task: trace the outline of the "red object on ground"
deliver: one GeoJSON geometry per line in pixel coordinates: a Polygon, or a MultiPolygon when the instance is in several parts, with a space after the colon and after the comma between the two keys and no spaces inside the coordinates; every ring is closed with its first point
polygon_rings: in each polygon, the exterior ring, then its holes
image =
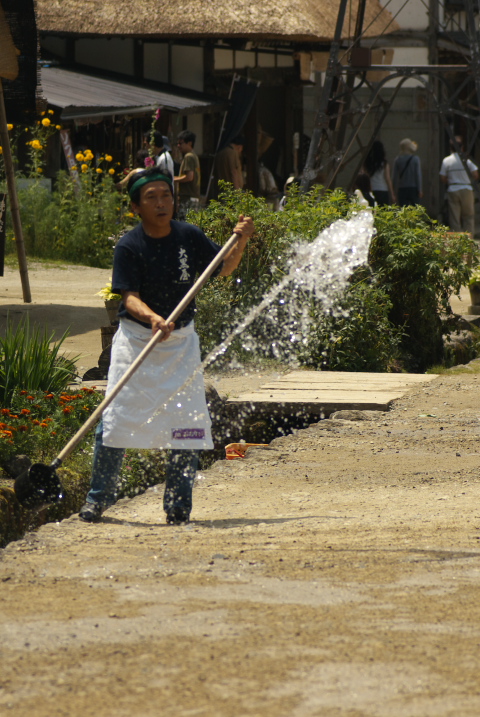
{"type": "Polygon", "coordinates": [[[245,457],[246,450],[250,447],[254,446],[258,446],[267,447],[269,444],[245,443],[232,443],[225,446],[226,460],[232,460],[245,457]]]}

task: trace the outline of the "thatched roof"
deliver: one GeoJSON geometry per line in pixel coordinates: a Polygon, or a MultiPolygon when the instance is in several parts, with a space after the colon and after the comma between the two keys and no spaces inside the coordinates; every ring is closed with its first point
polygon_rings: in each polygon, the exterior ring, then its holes
{"type": "MultiPolygon", "coordinates": [[[[328,41],[333,37],[340,0],[36,0],[39,31],[43,33],[57,33],[87,36],[129,36],[159,38],[184,37],[223,38],[240,37],[253,40],[262,39],[272,39],[302,42],[315,41],[328,41]]],[[[398,28],[388,11],[383,10],[378,0],[367,0],[364,28],[366,36],[380,35],[388,27],[388,33],[398,28]]],[[[353,31],[357,4],[357,0],[350,0],[352,15],[347,11],[343,37],[349,37],[353,31]]]]}

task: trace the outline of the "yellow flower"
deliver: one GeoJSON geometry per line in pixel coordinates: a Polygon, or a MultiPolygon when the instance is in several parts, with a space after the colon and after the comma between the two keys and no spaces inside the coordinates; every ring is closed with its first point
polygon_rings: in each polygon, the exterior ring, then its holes
{"type": "Polygon", "coordinates": [[[83,153],[82,152],[78,152],[75,156],[76,160],[80,162],[83,161],[84,161],[85,158],[83,153]]]}
{"type": "Polygon", "coordinates": [[[44,116],[45,115],[45,111],[42,111],[41,114],[41,116],[44,116]]]}
{"type": "Polygon", "coordinates": [[[36,171],[39,173],[43,173],[43,169],[39,167],[36,171]]]}
{"type": "Polygon", "coordinates": [[[10,131],[14,128],[14,125],[12,124],[7,124],[7,128],[9,132],[10,131]]]}
{"type": "Polygon", "coordinates": [[[48,127],[51,123],[50,119],[47,117],[45,117],[41,122],[43,126],[48,127]]]}
{"type": "Polygon", "coordinates": [[[111,167],[108,171],[110,175],[114,175],[115,174],[115,170],[112,168],[111,167]]]}
{"type": "Polygon", "coordinates": [[[130,212],[127,212],[125,216],[132,218],[135,216],[134,213],[130,212]]]}
{"type": "Polygon", "coordinates": [[[90,161],[94,158],[94,156],[90,149],[86,149],[84,155],[85,153],[85,160],[90,161]]]}
{"type": "Polygon", "coordinates": [[[57,123],[56,128],[57,130],[61,130],[62,128],[62,126],[58,124],[57,123]]]}
{"type": "Polygon", "coordinates": [[[3,149],[0,145],[0,155],[3,154],[3,149]]]}
{"type": "Polygon", "coordinates": [[[49,109],[48,112],[50,114],[54,114],[54,111],[51,109],[49,109]]]}
{"type": "Polygon", "coordinates": [[[111,162],[113,159],[114,158],[110,155],[106,155],[105,158],[105,159],[107,162],[111,162]]]}
{"type": "Polygon", "coordinates": [[[31,145],[33,149],[38,150],[39,150],[43,149],[43,145],[41,143],[38,139],[35,139],[28,143],[26,143],[31,145]]]}
{"type": "Polygon", "coordinates": [[[77,169],[78,169],[76,165],[74,165],[70,168],[72,172],[73,171],[77,171],[77,169]]]}
{"type": "Polygon", "coordinates": [[[82,164],[81,166],[81,170],[84,174],[88,169],[88,165],[86,164],[82,164]]]}
{"type": "Polygon", "coordinates": [[[96,170],[97,173],[99,174],[103,173],[103,170],[102,169],[98,167],[96,170]]]}

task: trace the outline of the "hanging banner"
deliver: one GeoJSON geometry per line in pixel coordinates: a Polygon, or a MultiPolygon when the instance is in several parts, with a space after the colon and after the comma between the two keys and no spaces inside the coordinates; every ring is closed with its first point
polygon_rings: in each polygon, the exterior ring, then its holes
{"type": "Polygon", "coordinates": [[[235,75],[231,103],[223,133],[221,139],[219,150],[227,146],[235,136],[241,132],[255,100],[260,83],[256,81],[247,79],[243,77],[235,75]]]}
{"type": "Polygon", "coordinates": [[[4,260],[5,254],[6,232],[6,217],[7,195],[0,193],[0,276],[4,277],[4,260]]]}

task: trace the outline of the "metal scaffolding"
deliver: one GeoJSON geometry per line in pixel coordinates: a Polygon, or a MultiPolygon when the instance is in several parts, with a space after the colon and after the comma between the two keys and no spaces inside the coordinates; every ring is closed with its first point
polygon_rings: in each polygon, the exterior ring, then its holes
{"type": "MultiPolygon", "coordinates": [[[[340,170],[350,170],[347,190],[351,190],[368,153],[404,83],[410,78],[418,80],[428,93],[433,110],[430,114],[430,142],[436,142],[440,151],[440,127],[444,129],[462,160],[477,196],[480,201],[480,186],[472,177],[466,161],[474,146],[480,131],[480,34],[475,22],[475,14],[478,10],[478,0],[422,0],[424,5],[428,2],[429,27],[425,44],[428,48],[429,65],[370,65],[369,47],[365,47],[365,30],[363,26],[366,0],[358,0],[356,27],[348,42],[341,38],[349,0],[340,0],[335,33],[331,47],[308,153],[302,177],[302,190],[307,190],[315,180],[328,188],[332,188],[340,170]],[[366,145],[361,143],[359,134],[367,119],[376,114],[376,119],[366,145]],[[460,64],[439,64],[439,46],[441,41],[444,57],[449,53],[454,59],[463,58],[460,64]],[[453,10],[464,10],[466,21],[466,27],[455,26],[453,10]],[[439,7],[443,7],[453,28],[447,29],[439,23],[439,7]],[[459,134],[465,134],[465,155],[454,137],[459,134]],[[392,80],[397,82],[388,98],[383,91],[387,82],[392,88],[392,80]],[[383,73],[383,78],[376,81],[368,80],[368,73],[383,73]],[[359,98],[360,91],[369,93],[367,101],[359,98]],[[467,131],[458,132],[459,124],[467,131]],[[341,64],[346,57],[349,64],[341,64]]],[[[375,44],[382,42],[389,44],[385,34],[374,40],[375,44]]],[[[403,9],[414,0],[405,0],[399,11],[403,9]]]]}

